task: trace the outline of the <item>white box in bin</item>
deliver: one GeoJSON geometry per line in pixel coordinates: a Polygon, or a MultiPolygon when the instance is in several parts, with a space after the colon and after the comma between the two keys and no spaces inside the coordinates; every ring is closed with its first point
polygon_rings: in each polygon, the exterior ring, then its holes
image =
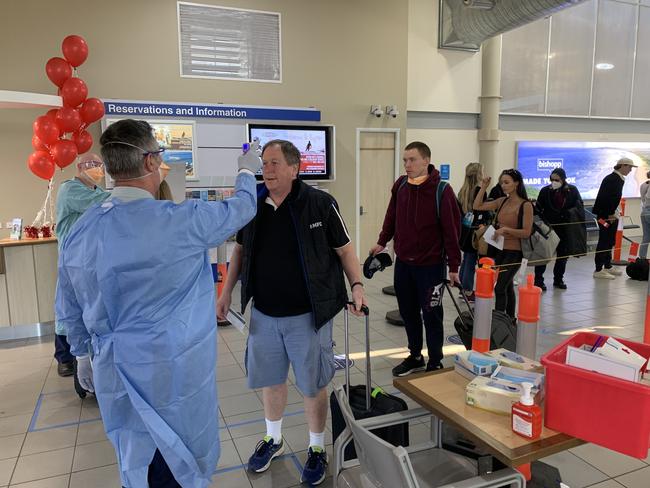
{"type": "Polygon", "coordinates": [[[605,343],[595,351],[599,354],[619,361],[631,363],[639,370],[645,369],[644,367],[649,360],[642,356],[610,336],[605,343]]]}
{"type": "Polygon", "coordinates": [[[638,382],[640,378],[641,370],[632,363],[611,358],[591,351],[591,346],[580,348],[569,346],[567,347],[566,364],[586,370],[630,381],[638,382]]]}

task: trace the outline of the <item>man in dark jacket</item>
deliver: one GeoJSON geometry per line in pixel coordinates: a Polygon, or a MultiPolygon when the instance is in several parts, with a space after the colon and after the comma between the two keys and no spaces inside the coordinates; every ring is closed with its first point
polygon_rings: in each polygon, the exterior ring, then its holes
{"type": "Polygon", "coordinates": [[[257,445],[248,463],[251,471],[259,473],[268,470],[272,460],[282,454],[284,446],[281,430],[283,413],[287,402],[287,377],[290,364],[293,368],[296,385],[303,395],[309,432],[308,458],[300,481],[315,486],[325,479],[327,464],[324,440],[328,406],[326,388],[335,373],[332,334],[332,318],[346,306],[347,298],[343,275],[347,275],[354,304],[352,312],[361,316],[361,308],[365,303],[360,264],[335,199],[325,192],[312,188],[299,180],[300,152],[290,141],[273,140],[265,144],[262,152],[264,184],[258,188],[258,215],[238,234],[223,292],[217,303],[218,318],[224,321],[231,302],[232,290],[241,273],[241,296],[242,314],[249,300],[253,300],[245,361],[249,388],[262,390],[267,434],[257,445]]]}
{"type": "MultiPolygon", "coordinates": [[[[584,223],[584,205],[580,194],[576,186],[566,183],[566,172],[561,168],[555,168],[550,175],[550,184],[541,189],[536,202],[536,210],[546,222],[550,224],[560,239],[556,252],[557,256],[553,270],[554,274],[553,287],[564,290],[567,286],[563,279],[568,258],[566,256],[575,254],[579,255],[586,253],[586,231],[584,223]]],[[[544,273],[547,265],[535,266],[535,285],[546,291],[546,286],[544,282],[544,273]]]]}
{"type": "Polygon", "coordinates": [[[617,209],[619,205],[626,176],[631,172],[632,168],[636,166],[630,158],[621,158],[614,167],[614,171],[605,177],[601,183],[593,208],[593,212],[598,220],[599,232],[599,238],[596,250],[595,261],[596,268],[593,277],[599,279],[613,279],[623,273],[612,267],[612,255],[611,251],[615,243],[619,215],[617,209]]]}
{"type": "Polygon", "coordinates": [[[403,158],[406,175],[399,178],[392,187],[391,198],[377,243],[369,252],[374,255],[384,250],[388,242],[393,238],[396,255],[394,282],[400,315],[404,320],[410,354],[404,361],[393,369],[393,376],[404,376],[413,372],[425,370],[425,364],[422,354],[423,341],[422,318],[424,322],[429,359],[426,370],[435,370],[441,367],[443,339],[443,315],[442,298],[447,265],[449,266],[449,278],[453,284],[459,282],[458,271],[461,260],[459,241],[461,218],[459,205],[452,187],[441,180],[439,172],[430,164],[431,152],[428,146],[421,142],[412,142],[405,147],[403,158]],[[441,205],[437,209],[438,199],[441,205]]]}

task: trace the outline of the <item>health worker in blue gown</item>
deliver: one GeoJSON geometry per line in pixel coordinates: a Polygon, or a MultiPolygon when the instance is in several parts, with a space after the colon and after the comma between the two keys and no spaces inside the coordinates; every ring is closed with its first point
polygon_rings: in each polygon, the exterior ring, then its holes
{"type": "Polygon", "coordinates": [[[87,210],[71,231],[61,250],[56,303],[56,318],[65,325],[72,353],[77,357],[79,380],[83,387],[96,393],[107,436],[115,447],[123,486],[128,488],[165,487],[203,488],[209,485],[219,457],[218,409],[216,385],[216,328],[215,295],[208,250],[221,244],[251,220],[256,212],[255,173],[262,166],[256,145],[239,157],[234,197],[222,202],[187,201],[181,204],[153,199],[161,180],[162,152],[147,122],[127,119],[112,123],[101,136],[101,150],[107,172],[115,181],[115,188],[108,200],[87,210]]]}

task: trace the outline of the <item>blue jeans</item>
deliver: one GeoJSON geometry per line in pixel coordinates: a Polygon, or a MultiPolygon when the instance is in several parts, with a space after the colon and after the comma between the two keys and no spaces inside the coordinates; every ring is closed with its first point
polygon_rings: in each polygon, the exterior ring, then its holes
{"type": "Polygon", "coordinates": [[[643,210],[640,216],[643,232],[643,239],[642,237],[643,244],[640,246],[639,257],[644,259],[647,258],[648,243],[650,240],[650,211],[643,210]]]}
{"type": "Polygon", "coordinates": [[[474,285],[476,265],[478,260],[478,253],[464,252],[461,266],[459,276],[463,290],[465,290],[469,292],[473,291],[474,285]]]}

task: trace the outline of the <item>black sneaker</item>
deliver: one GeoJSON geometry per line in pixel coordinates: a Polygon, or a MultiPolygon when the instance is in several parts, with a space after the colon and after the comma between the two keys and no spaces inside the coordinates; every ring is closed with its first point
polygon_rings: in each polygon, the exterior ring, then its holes
{"type": "Polygon", "coordinates": [[[427,364],[426,368],[426,372],[435,371],[442,369],[443,369],[443,365],[440,363],[435,363],[431,361],[430,360],[427,364]]]}
{"type": "Polygon", "coordinates": [[[425,370],[425,363],[424,359],[421,355],[418,357],[414,357],[413,355],[409,355],[404,361],[394,368],[393,367],[392,372],[393,376],[400,377],[416,372],[420,372],[425,370]]]}
{"type": "Polygon", "coordinates": [[[567,287],[566,283],[562,280],[558,281],[556,281],[553,283],[553,287],[559,289],[566,290],[567,288],[567,287]]]}

